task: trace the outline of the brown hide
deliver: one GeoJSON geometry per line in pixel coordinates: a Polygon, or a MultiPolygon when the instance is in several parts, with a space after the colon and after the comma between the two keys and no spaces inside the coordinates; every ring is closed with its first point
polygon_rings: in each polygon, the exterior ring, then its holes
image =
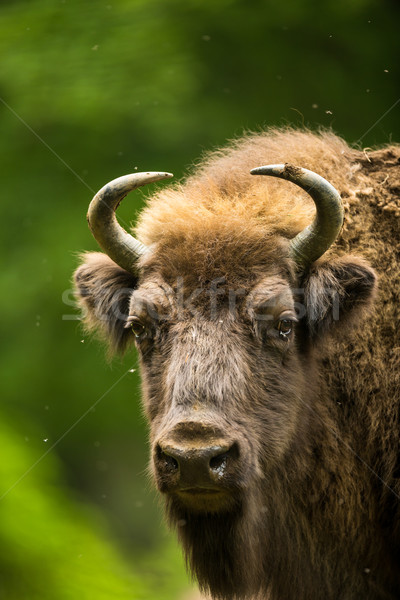
{"type": "Polygon", "coordinates": [[[364,152],[352,149],[331,133],[312,134],[288,129],[249,136],[206,158],[184,184],[163,189],[148,202],[134,234],[152,250],[141,262],[139,280],[101,254],[87,254],[76,273],[76,284],[87,327],[100,333],[114,350],[124,350],[134,340],[139,350],[143,383],[143,400],[150,427],[154,481],[165,499],[167,519],[177,530],[190,569],[204,590],[217,598],[325,599],[392,599],[400,597],[399,462],[400,341],[399,336],[400,249],[399,146],[364,152]],[[304,274],[299,273],[288,252],[288,241],[311,221],[315,207],[305,193],[290,183],[249,175],[249,170],[262,164],[288,162],[313,170],[331,182],[343,196],[346,223],[336,244],[304,274]]]}

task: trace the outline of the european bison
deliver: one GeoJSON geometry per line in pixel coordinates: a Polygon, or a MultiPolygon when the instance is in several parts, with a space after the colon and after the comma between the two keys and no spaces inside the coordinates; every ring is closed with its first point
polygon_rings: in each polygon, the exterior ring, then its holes
{"type": "Polygon", "coordinates": [[[390,146],[376,151],[352,149],[330,132],[314,133],[289,129],[250,135],[208,156],[184,183],[160,190],[147,202],[132,238],[116,221],[114,211],[123,197],[135,187],[169,176],[165,173],[145,173],[125,176],[106,185],[91,202],[88,217],[91,230],[106,254],[88,253],[74,276],[87,327],[101,333],[114,351],[122,351],[135,342],[140,356],[144,405],[151,432],[151,468],[158,488],[164,498],[168,522],[177,529],[190,569],[203,589],[215,598],[265,598],[283,600],[400,598],[399,437],[400,222],[399,181],[400,146],[390,146]]]}

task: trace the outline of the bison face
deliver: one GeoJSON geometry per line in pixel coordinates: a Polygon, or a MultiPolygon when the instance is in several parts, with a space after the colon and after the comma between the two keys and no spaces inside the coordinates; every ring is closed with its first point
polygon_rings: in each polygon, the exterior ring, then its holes
{"type": "Polygon", "coordinates": [[[307,430],[319,384],[314,372],[313,348],[324,339],[325,332],[342,323],[370,298],[375,282],[372,270],[361,261],[344,259],[314,267],[302,282],[296,279],[283,258],[279,269],[265,259],[263,268],[248,265],[241,271],[238,263],[234,278],[218,277],[202,283],[183,264],[154,273],[154,261],[144,270],[140,283],[102,255],[91,254],[76,275],[78,290],[87,309],[90,325],[100,326],[118,347],[123,347],[135,340],[140,356],[143,385],[143,399],[151,430],[151,469],[160,492],[165,495],[170,510],[179,519],[188,511],[199,513],[223,513],[240,511],[250,490],[265,489],[288,459],[307,447],[307,430]]]}
{"type": "Polygon", "coordinates": [[[250,289],[232,290],[222,278],[201,287],[185,289],[184,278],[174,287],[163,281],[146,281],[132,294],[126,327],[131,329],[141,356],[145,408],[151,424],[152,468],[159,490],[171,498],[174,504],[190,510],[211,512],[235,510],[244,492],[256,478],[268,476],[268,472],[281,460],[296,437],[304,385],[295,336],[297,317],[293,293],[285,279],[277,276],[264,278],[250,289]]]}

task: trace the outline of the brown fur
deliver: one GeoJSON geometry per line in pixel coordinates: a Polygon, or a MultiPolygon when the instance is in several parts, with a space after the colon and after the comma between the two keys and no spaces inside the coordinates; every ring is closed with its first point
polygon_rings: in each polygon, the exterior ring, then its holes
{"type": "MultiPolygon", "coordinates": [[[[163,189],[148,202],[135,231],[138,238],[152,247],[152,253],[142,262],[139,282],[102,255],[86,255],[75,276],[88,328],[100,330],[115,348],[124,348],[134,338],[126,326],[136,314],[145,323],[147,334],[138,340],[142,366],[144,404],[150,423],[152,446],[190,419],[236,440],[240,448],[240,468],[228,485],[231,503],[200,511],[180,501],[176,494],[166,492],[166,512],[171,525],[176,527],[190,568],[204,590],[219,598],[326,599],[392,599],[400,597],[399,439],[400,361],[399,316],[400,264],[399,147],[393,146],[372,152],[353,150],[329,131],[318,134],[288,129],[249,136],[207,157],[183,185],[163,189]],[[250,169],[265,164],[287,162],[311,169],[328,179],[341,193],[345,208],[345,223],[337,244],[301,277],[288,255],[288,240],[309,223],[315,210],[310,197],[292,184],[271,178],[249,176],[250,169]],[[274,326],[282,311],[293,311],[295,306],[300,313],[293,337],[283,342],[274,326]],[[380,282],[376,294],[375,271],[380,282]]],[[[152,469],[160,491],[165,485],[154,460],[152,469]]]]}

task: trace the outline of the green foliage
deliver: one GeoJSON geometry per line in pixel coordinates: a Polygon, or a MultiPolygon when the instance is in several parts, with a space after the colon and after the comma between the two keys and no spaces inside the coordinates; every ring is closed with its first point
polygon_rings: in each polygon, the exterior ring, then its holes
{"type": "MultiPolygon", "coordinates": [[[[0,427],[3,455],[11,459],[0,462],[1,500],[0,523],[0,596],[12,600],[75,600],[79,598],[83,600],[136,600],[150,598],[171,598],[184,585],[177,565],[175,575],[175,585],[171,585],[170,575],[164,592],[155,590],[155,582],[165,583],[164,571],[170,574],[171,564],[167,570],[160,563],[160,555],[176,554],[176,550],[167,547],[154,558],[158,563],[153,572],[143,573],[142,559],[131,560],[131,565],[114,549],[103,518],[98,510],[89,510],[68,492],[58,473],[60,468],[54,455],[46,456],[45,460],[41,460],[42,450],[27,437],[23,437],[3,421],[0,427]]],[[[172,564],[176,567],[176,560],[172,559],[172,564]]]]}
{"type": "MultiPolygon", "coordinates": [[[[85,339],[73,314],[70,278],[80,250],[97,248],[88,231],[84,217],[91,195],[108,180],[133,170],[169,170],[180,176],[201,153],[246,130],[272,125],[331,126],[349,141],[368,146],[398,137],[399,64],[396,59],[399,7],[393,0],[286,0],[49,0],[3,2],[0,9],[0,104],[2,187],[0,298],[0,365],[3,461],[0,471],[0,497],[54,443],[54,449],[0,501],[0,593],[11,599],[54,598],[177,598],[186,581],[178,551],[165,535],[157,502],[145,475],[147,459],[146,429],[139,405],[139,384],[135,352],[109,366],[98,343],[85,339]]],[[[121,221],[128,223],[142,206],[143,194],[138,191],[118,210],[121,221]]]]}

